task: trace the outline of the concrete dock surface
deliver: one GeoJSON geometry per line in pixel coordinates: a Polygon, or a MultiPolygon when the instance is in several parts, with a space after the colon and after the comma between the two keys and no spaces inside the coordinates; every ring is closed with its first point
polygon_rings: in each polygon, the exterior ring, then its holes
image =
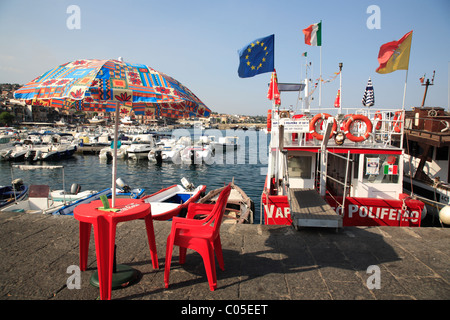
{"type": "MultiPolygon", "coordinates": [[[[243,301],[304,300],[448,300],[450,296],[450,228],[345,227],[338,230],[313,228],[296,230],[289,226],[243,225],[222,224],[221,236],[226,270],[220,270],[216,262],[218,285],[217,291],[210,292],[201,256],[189,249],[185,265],[178,264],[178,248],[174,249],[169,288],[164,289],[164,266],[166,241],[171,225],[171,221],[154,221],[159,270],[152,268],[144,221],[137,220],[119,224],[116,232],[117,263],[128,265],[139,271],[139,281],[112,292],[112,300],[182,300],[187,304],[190,300],[243,301]]],[[[0,300],[99,300],[99,290],[88,282],[97,268],[93,233],[91,239],[87,271],[80,273],[78,285],[74,278],[79,261],[78,221],[71,216],[54,216],[5,212],[0,214],[0,300]]]]}

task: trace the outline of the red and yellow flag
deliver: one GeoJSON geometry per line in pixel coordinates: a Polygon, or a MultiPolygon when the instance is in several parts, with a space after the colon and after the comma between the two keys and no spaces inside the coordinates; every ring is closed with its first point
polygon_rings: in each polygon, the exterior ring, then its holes
{"type": "Polygon", "coordinates": [[[412,36],[413,30],[405,34],[400,40],[391,42],[381,45],[378,57],[379,66],[376,70],[377,73],[384,74],[390,73],[397,70],[408,70],[411,45],[412,40],[412,36]]]}

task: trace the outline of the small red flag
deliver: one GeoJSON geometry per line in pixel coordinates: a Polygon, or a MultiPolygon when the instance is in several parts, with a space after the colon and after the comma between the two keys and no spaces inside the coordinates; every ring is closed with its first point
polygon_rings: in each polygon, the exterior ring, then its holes
{"type": "Polygon", "coordinates": [[[339,108],[340,106],[340,91],[339,89],[334,103],[334,107],[339,108]]]}
{"type": "Polygon", "coordinates": [[[268,92],[267,97],[270,100],[275,100],[275,104],[278,105],[280,105],[281,104],[280,95],[278,88],[276,70],[274,69],[273,73],[272,71],[271,81],[270,83],[268,92]]]}

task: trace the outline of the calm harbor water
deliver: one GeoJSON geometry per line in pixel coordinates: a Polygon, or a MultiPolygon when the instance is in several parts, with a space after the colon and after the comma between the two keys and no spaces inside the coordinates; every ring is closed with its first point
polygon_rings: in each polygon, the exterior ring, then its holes
{"type": "MultiPolygon", "coordinates": [[[[117,176],[123,179],[130,187],[145,188],[147,195],[174,184],[180,184],[180,180],[184,177],[197,186],[202,184],[207,186],[207,192],[220,187],[234,179],[235,183],[255,202],[255,223],[259,223],[260,215],[260,200],[265,178],[265,174],[267,166],[267,149],[269,137],[262,131],[224,130],[212,130],[196,131],[192,129],[173,131],[174,137],[189,134],[196,137],[200,134],[217,136],[237,136],[239,140],[239,148],[236,152],[217,153],[212,164],[205,164],[197,165],[166,163],[160,165],[146,160],[117,159],[117,176]]],[[[66,190],[70,190],[70,186],[74,183],[79,184],[83,190],[101,190],[112,186],[112,162],[101,161],[97,155],[87,155],[75,154],[72,159],[57,162],[37,163],[35,164],[56,165],[64,165],[64,180],[66,190]]],[[[24,162],[16,162],[0,161],[0,185],[9,185],[12,178],[22,178],[25,184],[47,184],[54,190],[63,188],[63,179],[62,170],[38,170],[26,171],[15,168],[11,169],[13,164],[28,164],[24,162]]]]}

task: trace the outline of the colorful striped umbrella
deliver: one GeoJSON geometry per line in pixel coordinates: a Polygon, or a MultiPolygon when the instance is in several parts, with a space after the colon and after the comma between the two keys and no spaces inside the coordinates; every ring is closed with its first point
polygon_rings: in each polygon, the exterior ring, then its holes
{"type": "Polygon", "coordinates": [[[23,86],[14,93],[14,99],[27,100],[31,103],[51,107],[67,109],[74,107],[78,110],[115,112],[115,122],[112,185],[112,207],[115,203],[118,129],[119,113],[134,112],[135,115],[156,115],[174,118],[183,118],[191,116],[209,116],[210,110],[191,91],[176,80],[143,64],[132,64],[117,60],[109,60],[83,59],[67,63],[50,70],[23,86]]]}
{"type": "Polygon", "coordinates": [[[366,87],[362,101],[363,106],[368,106],[366,107],[374,106],[375,101],[374,96],[374,91],[372,83],[370,78],[369,77],[368,83],[366,87]]]}
{"type": "Polygon", "coordinates": [[[117,60],[109,60],[83,59],[64,64],[46,72],[21,88],[14,93],[14,98],[28,100],[30,103],[52,107],[67,109],[74,107],[78,110],[91,111],[114,111],[117,103],[121,104],[121,112],[132,112],[136,115],[155,115],[176,118],[184,118],[192,116],[210,116],[210,111],[197,96],[176,80],[143,64],[132,64],[117,60]]]}

